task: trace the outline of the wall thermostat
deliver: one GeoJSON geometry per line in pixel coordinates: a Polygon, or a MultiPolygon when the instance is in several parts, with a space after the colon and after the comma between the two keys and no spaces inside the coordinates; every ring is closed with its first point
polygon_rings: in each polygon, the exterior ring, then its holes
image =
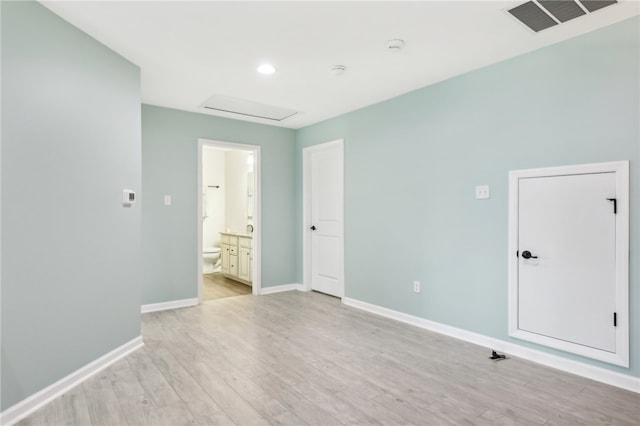
{"type": "Polygon", "coordinates": [[[135,201],[135,193],[134,191],[125,189],[124,191],[123,189],[123,195],[122,202],[124,206],[131,206],[135,201]]]}

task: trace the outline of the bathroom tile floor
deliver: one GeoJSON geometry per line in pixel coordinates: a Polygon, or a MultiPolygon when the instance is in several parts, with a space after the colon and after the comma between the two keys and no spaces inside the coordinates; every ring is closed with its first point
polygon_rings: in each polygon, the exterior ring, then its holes
{"type": "Polygon", "coordinates": [[[204,301],[213,300],[242,295],[251,294],[252,290],[250,286],[241,283],[230,279],[219,273],[203,274],[203,283],[202,300],[204,301]]]}

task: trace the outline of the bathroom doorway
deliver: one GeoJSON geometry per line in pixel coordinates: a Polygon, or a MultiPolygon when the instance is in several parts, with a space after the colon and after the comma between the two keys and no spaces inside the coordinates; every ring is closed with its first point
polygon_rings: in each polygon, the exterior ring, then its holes
{"type": "Polygon", "coordinates": [[[260,290],[260,147],[220,141],[198,139],[198,206],[197,211],[198,297],[200,303],[223,298],[251,294],[258,295],[260,290]]]}

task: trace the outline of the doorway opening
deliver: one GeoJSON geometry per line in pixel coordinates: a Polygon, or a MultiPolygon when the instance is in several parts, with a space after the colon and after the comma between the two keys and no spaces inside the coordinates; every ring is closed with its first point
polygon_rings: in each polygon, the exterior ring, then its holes
{"type": "Polygon", "coordinates": [[[260,290],[260,232],[260,146],[255,146],[219,141],[200,139],[198,143],[197,177],[198,197],[197,235],[198,271],[198,298],[200,303],[223,298],[251,294],[258,295],[260,290]]]}

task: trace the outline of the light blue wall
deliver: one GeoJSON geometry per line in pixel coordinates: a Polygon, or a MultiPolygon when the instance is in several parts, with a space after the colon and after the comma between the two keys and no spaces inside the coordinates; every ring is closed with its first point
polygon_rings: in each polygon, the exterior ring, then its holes
{"type": "MultiPolygon", "coordinates": [[[[535,347],[507,336],[507,274],[508,170],[618,160],[631,160],[631,368],[627,370],[592,361],[587,362],[636,376],[640,375],[640,358],[639,207],[638,168],[639,164],[640,68],[639,18],[635,17],[604,29],[401,96],[298,131],[297,136],[298,227],[301,231],[301,152],[304,147],[344,137],[345,141],[345,250],[346,296],[478,333],[535,347]],[[485,183],[491,186],[491,200],[474,200],[474,187],[485,183]],[[412,292],[412,280],[422,281],[422,294],[412,292]]],[[[558,351],[546,350],[572,358],[578,358],[558,351]]],[[[302,277],[298,258],[298,281],[302,277]]]]}
{"type": "Polygon", "coordinates": [[[507,338],[507,171],[513,169],[627,159],[631,160],[632,181],[631,266],[632,357],[630,370],[589,362],[636,376],[640,375],[640,313],[638,193],[639,129],[639,65],[638,18],[297,131],[142,105],[142,149],[140,139],[139,69],[38,5],[31,2],[2,2],[2,258],[2,406],[3,410],[139,335],[139,305],[197,297],[196,207],[197,138],[206,138],[262,146],[263,287],[301,281],[301,148],[342,137],[346,144],[346,296],[502,339],[507,338]],[[119,204],[123,187],[138,190],[142,202],[125,209],[119,204]],[[477,202],[472,195],[476,184],[491,184],[492,199],[477,202]],[[423,294],[412,294],[411,281],[422,280],[423,294]],[[163,194],[172,194],[173,206],[162,206],[163,194]]]}
{"type": "Polygon", "coordinates": [[[2,217],[1,331],[2,411],[140,335],[140,204],[124,209],[121,203],[123,188],[140,191],[141,182],[140,99],[139,69],[35,2],[3,2],[1,6],[2,56],[2,159],[1,163],[2,217]]]}
{"type": "Polygon", "coordinates": [[[143,305],[197,297],[197,288],[200,278],[196,275],[199,252],[197,245],[197,150],[199,138],[261,146],[262,166],[262,229],[255,232],[262,232],[262,287],[296,283],[296,235],[295,222],[296,206],[295,131],[201,114],[143,105],[142,114],[143,127],[142,182],[144,193],[142,201],[143,305]],[[164,194],[172,195],[172,206],[163,206],[164,194]]]}

